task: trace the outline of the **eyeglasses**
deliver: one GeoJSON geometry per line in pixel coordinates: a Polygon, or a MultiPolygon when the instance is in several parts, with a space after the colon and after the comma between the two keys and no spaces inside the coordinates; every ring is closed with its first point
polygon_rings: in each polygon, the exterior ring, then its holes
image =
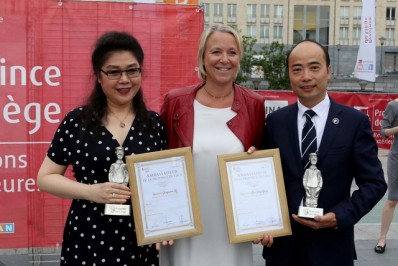
{"type": "Polygon", "coordinates": [[[115,70],[105,71],[101,69],[99,70],[108,76],[107,77],[111,80],[117,80],[121,78],[123,72],[125,72],[128,78],[135,78],[140,76],[141,74],[141,68],[128,68],[130,69],[122,70],[115,70]]]}

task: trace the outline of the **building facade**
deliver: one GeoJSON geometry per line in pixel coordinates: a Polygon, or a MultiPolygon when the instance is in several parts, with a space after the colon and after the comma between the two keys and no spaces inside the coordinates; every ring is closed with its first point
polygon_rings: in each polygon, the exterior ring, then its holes
{"type": "MultiPolygon", "coordinates": [[[[362,0],[236,0],[222,1],[218,0],[203,0],[204,17],[205,27],[212,23],[220,23],[236,25],[243,35],[256,37],[258,45],[266,45],[276,41],[289,46],[303,39],[313,39],[328,47],[332,62],[333,74],[337,76],[348,76],[352,74],[360,41],[361,31],[362,0]]],[[[398,64],[397,60],[398,50],[396,38],[397,32],[397,26],[395,13],[398,6],[398,0],[376,0],[376,31],[377,61],[378,75],[398,73],[398,64]]]]}

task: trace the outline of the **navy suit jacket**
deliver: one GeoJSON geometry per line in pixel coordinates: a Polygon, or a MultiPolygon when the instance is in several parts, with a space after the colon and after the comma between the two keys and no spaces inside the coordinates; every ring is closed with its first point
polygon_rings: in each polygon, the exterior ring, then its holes
{"type": "MultiPolygon", "coordinates": [[[[372,134],[369,118],[353,108],[342,105],[331,100],[331,104],[324,131],[318,151],[318,158],[317,167],[321,171],[323,179],[323,186],[319,194],[318,207],[324,209],[324,213],[333,212],[337,216],[338,230],[331,228],[316,230],[298,224],[291,217],[292,236],[275,238],[273,247],[263,249],[263,256],[268,265],[286,266],[293,251],[303,255],[307,254],[311,265],[337,265],[341,266],[352,265],[356,255],[354,241],[354,225],[375,206],[385,193],[387,188],[380,160],[378,158],[378,148],[372,134]],[[351,185],[354,178],[359,189],[351,193],[351,185]]],[[[304,172],[301,162],[298,134],[297,121],[298,107],[296,103],[269,114],[266,121],[266,148],[279,148],[280,152],[286,191],[290,216],[293,212],[297,215],[299,206],[305,193],[303,186],[303,178],[304,172]]]]}

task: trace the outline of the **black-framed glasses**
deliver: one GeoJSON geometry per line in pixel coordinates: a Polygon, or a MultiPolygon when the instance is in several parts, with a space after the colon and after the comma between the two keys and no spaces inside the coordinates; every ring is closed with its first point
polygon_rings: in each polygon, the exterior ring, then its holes
{"type": "Polygon", "coordinates": [[[107,77],[111,80],[117,80],[121,78],[123,72],[125,72],[128,78],[135,78],[140,76],[141,74],[141,68],[129,68],[125,70],[113,70],[105,71],[101,69],[99,70],[102,72],[107,75],[107,77]]]}

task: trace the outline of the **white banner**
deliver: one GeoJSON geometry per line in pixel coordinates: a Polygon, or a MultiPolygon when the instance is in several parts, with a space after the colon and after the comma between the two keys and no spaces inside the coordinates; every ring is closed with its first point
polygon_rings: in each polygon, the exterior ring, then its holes
{"type": "Polygon", "coordinates": [[[375,24],[375,0],[362,0],[363,9],[362,7],[361,34],[360,45],[357,57],[356,66],[355,64],[354,74],[356,78],[369,81],[371,82],[375,82],[376,76],[376,47],[375,24]]]}

